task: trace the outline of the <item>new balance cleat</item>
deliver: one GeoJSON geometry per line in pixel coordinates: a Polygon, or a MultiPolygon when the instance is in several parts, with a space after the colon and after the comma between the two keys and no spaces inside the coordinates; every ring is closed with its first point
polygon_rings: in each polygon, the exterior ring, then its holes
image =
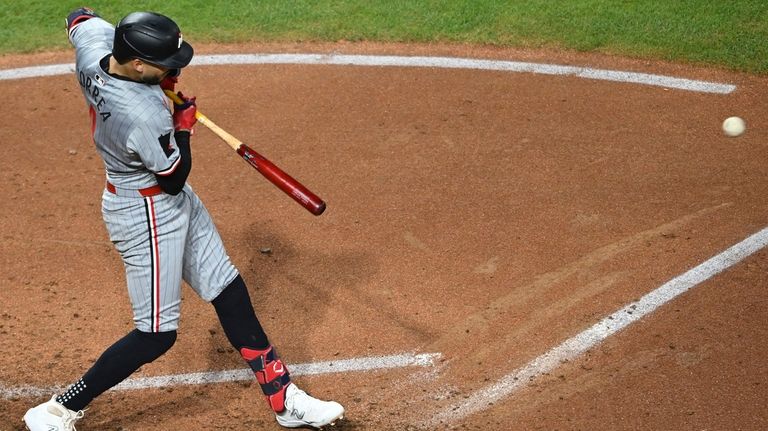
{"type": "Polygon", "coordinates": [[[84,412],[80,411],[76,412],[68,409],[56,401],[56,395],[51,400],[28,410],[23,418],[26,425],[30,431],[76,431],[75,423],[84,416],[84,412]]]}
{"type": "Polygon", "coordinates": [[[309,427],[320,428],[327,425],[333,425],[339,420],[343,418],[344,412],[344,408],[339,403],[332,401],[325,401],[314,398],[298,388],[295,384],[289,384],[286,389],[284,402],[285,408],[282,412],[276,414],[276,421],[282,426],[288,428],[309,427]]]}

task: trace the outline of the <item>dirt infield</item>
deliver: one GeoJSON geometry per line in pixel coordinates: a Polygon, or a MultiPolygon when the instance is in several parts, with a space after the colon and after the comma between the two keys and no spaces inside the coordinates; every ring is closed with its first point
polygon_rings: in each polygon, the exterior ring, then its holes
{"type": "MultiPolygon", "coordinates": [[[[209,131],[199,125],[193,141],[194,167],[189,181],[209,208],[232,258],[250,287],[257,315],[289,364],[391,355],[404,352],[440,354],[432,366],[300,376],[295,379],[312,394],[337,400],[348,408],[343,430],[464,429],[612,429],[768,429],[768,338],[767,251],[760,250],[701,283],[624,330],[500,398],[485,389],[631,302],[768,226],[768,130],[767,79],[706,68],[571,53],[446,46],[408,46],[341,43],[330,45],[201,46],[200,54],[275,52],[422,55],[522,61],[654,74],[736,85],[732,94],[712,94],[638,84],[529,73],[459,69],[288,64],[190,67],[182,76],[181,89],[197,96],[201,112],[291,173],[328,202],[327,212],[314,218],[261,177],[209,131]],[[746,118],[749,131],[740,138],[724,138],[719,124],[731,114],[746,118]],[[481,409],[461,415],[463,405],[480,398],[481,409]]],[[[99,212],[105,173],[88,135],[88,117],[73,75],[0,81],[4,101],[2,126],[0,271],[0,431],[23,429],[21,415],[46,396],[11,395],[15,388],[51,388],[75,381],[107,346],[133,328],[121,261],[108,239],[99,212]]],[[[93,402],[79,430],[278,430],[257,388],[248,381],[109,392],[93,402]]],[[[166,356],[139,371],[138,377],[242,369],[243,363],[227,343],[211,308],[186,288],[178,343],[166,356]]],[[[70,51],[0,59],[0,69],[72,62],[70,51]]]]}

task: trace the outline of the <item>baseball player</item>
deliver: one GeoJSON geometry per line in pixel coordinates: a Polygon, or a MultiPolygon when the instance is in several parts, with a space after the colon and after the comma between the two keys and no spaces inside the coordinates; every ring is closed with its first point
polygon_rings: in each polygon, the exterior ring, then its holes
{"type": "Polygon", "coordinates": [[[84,417],[83,409],[96,397],[125,379],[142,366],[153,361],[170,349],[176,340],[183,279],[203,299],[212,303],[228,339],[250,366],[279,424],[285,427],[319,427],[333,423],[344,415],[344,409],[339,403],[312,398],[292,383],[286,366],[270,343],[255,314],[244,282],[225,251],[220,237],[205,207],[186,181],[191,168],[190,138],[195,124],[196,100],[177,93],[186,103],[173,106],[162,90],[173,88],[181,69],[189,64],[193,56],[193,48],[184,40],[176,22],[157,13],[139,12],[129,14],[114,27],[89,9],[81,8],[68,15],[66,22],[69,39],[76,51],[76,75],[89,110],[94,142],[106,168],[106,185],[102,198],[102,214],[109,235],[124,262],[128,290],[134,315],[135,329],[108,348],[85,374],[65,392],[27,411],[23,419],[31,431],[75,431],[75,422],[84,417]]]}

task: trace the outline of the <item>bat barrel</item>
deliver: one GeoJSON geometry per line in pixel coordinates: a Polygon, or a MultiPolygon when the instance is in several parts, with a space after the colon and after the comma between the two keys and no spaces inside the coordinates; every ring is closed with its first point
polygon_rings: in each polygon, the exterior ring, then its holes
{"type": "Polygon", "coordinates": [[[314,215],[319,216],[326,210],[326,203],[303,185],[271,162],[244,144],[242,144],[237,151],[245,161],[250,164],[267,179],[314,215]]]}

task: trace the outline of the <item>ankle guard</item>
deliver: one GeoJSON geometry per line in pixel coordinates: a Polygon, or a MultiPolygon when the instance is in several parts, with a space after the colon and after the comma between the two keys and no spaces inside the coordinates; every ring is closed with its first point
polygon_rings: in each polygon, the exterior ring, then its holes
{"type": "Polygon", "coordinates": [[[273,347],[269,346],[266,350],[256,350],[245,347],[240,349],[241,356],[247,361],[254,373],[258,382],[270,405],[273,410],[278,413],[284,411],[285,391],[286,387],[290,384],[290,377],[287,369],[273,347]]]}

